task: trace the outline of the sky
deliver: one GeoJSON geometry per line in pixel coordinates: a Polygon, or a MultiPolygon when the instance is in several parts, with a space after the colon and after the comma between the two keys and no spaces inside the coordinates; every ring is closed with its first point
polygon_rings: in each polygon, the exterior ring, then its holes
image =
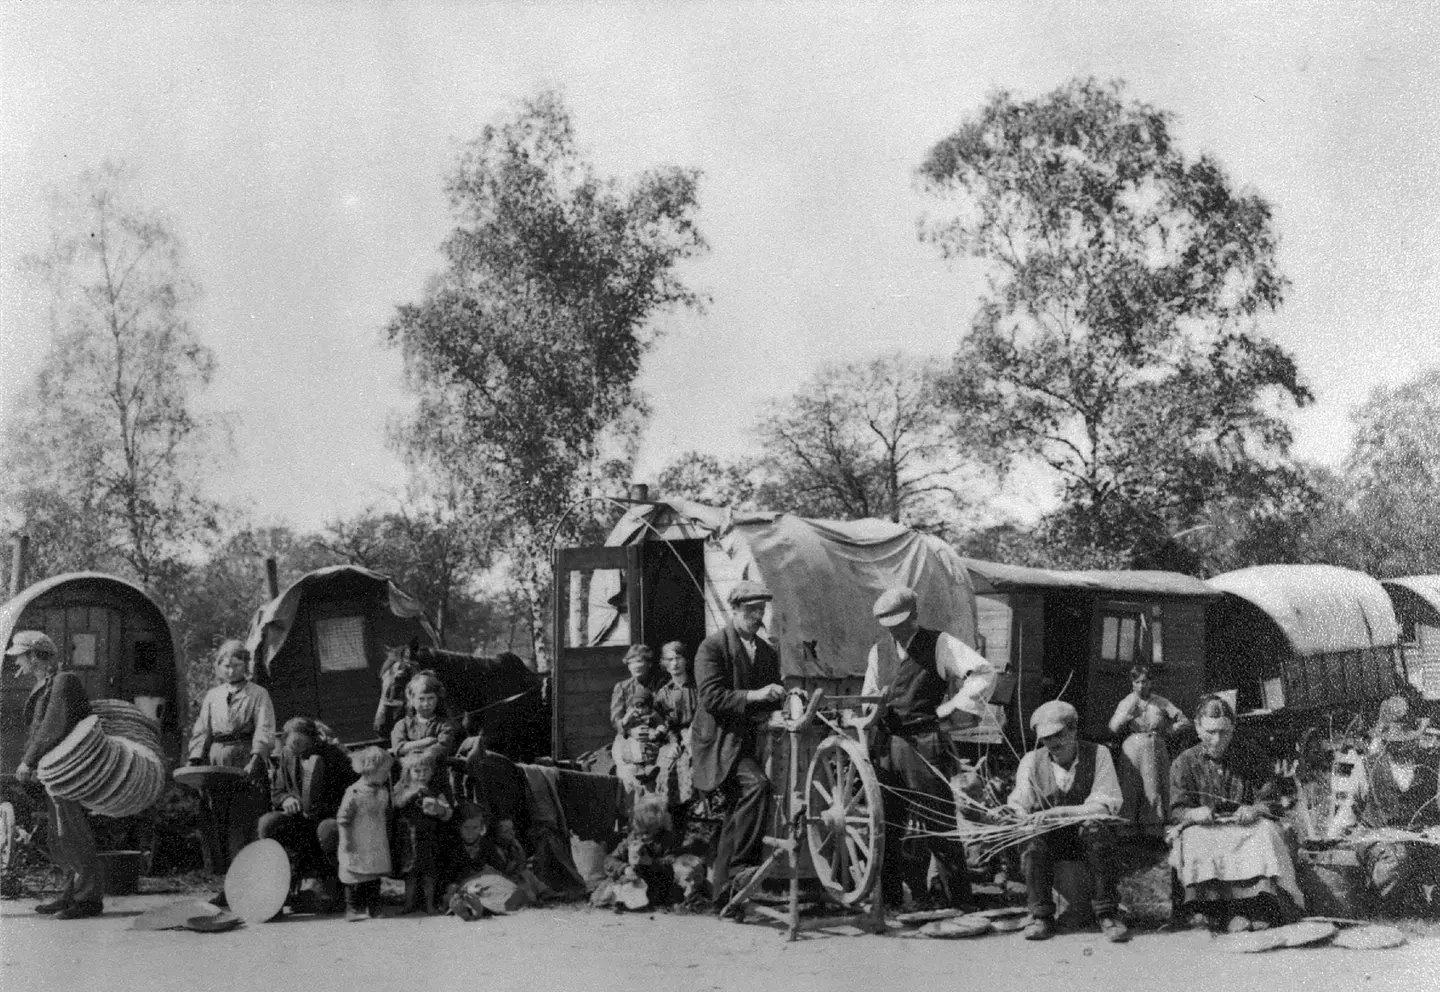
{"type": "Polygon", "coordinates": [[[1440,13],[1413,3],[871,3],[92,3],[0,4],[0,407],[5,412],[46,351],[43,298],[15,264],[46,239],[46,195],[107,158],[128,164],[146,201],[164,210],[187,247],[186,266],[204,290],[194,322],[220,369],[203,407],[235,414],[235,455],[211,485],[261,520],[311,528],[393,500],[405,471],[385,445],[385,424],[408,407],[397,354],[383,346],[382,331],[397,305],[418,300],[452,222],[441,186],[465,141],[543,86],[562,90],[584,149],[599,170],[622,178],[665,164],[701,169],[699,224],[711,251],[683,266],[685,280],[711,297],[705,312],[664,315],[641,379],[654,411],[635,472],[642,482],[687,449],[731,457],[754,450],[746,430],[765,401],[790,395],[822,362],[861,360],[892,350],[949,355],[965,332],[983,284],[978,269],[947,264],[915,232],[930,203],[915,189],[914,170],[930,147],[961,124],[996,88],[1038,97],[1077,75],[1126,79],[1132,96],[1174,112],[1181,148],[1215,155],[1238,183],[1271,201],[1290,290],[1283,308],[1260,326],[1295,354],[1317,402],[1292,416],[1299,457],[1334,465],[1347,450],[1350,411],[1370,393],[1440,360],[1440,13]]]}

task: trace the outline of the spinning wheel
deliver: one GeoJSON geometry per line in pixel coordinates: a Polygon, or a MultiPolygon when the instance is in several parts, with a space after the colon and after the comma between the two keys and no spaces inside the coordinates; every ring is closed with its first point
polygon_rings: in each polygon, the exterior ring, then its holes
{"type": "Polygon", "coordinates": [[[844,906],[854,906],[869,895],[878,881],[884,841],[883,807],[879,784],[863,745],[853,739],[835,734],[822,742],[812,758],[805,783],[806,839],[813,868],[827,895],[844,906]]]}

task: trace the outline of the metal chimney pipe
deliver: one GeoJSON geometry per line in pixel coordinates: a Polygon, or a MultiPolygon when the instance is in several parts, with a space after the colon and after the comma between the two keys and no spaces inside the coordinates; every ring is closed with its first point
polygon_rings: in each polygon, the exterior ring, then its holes
{"type": "Polygon", "coordinates": [[[279,596],[278,571],[278,562],[276,556],[270,555],[265,558],[266,585],[269,599],[273,600],[279,596]]]}
{"type": "Polygon", "coordinates": [[[9,581],[9,598],[14,598],[25,588],[29,540],[28,534],[18,532],[12,539],[12,554],[11,573],[9,581]]]}
{"type": "Polygon", "coordinates": [[[644,502],[649,500],[649,486],[644,483],[632,483],[629,487],[629,499],[633,501],[644,502]]]}

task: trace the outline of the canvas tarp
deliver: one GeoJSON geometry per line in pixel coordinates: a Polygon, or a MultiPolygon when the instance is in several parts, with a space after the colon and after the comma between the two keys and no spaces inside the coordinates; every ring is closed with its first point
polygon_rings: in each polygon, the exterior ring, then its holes
{"type": "Polygon", "coordinates": [[[1121,595],[1158,595],[1196,597],[1215,597],[1221,593],[1201,580],[1181,573],[1143,570],[1113,571],[1084,570],[1068,571],[1009,565],[967,558],[963,560],[969,570],[977,592],[996,592],[1019,589],[1040,588],[1074,589],[1121,595]]]}
{"type": "Polygon", "coordinates": [[[417,618],[434,643],[436,639],[419,602],[399,588],[384,575],[359,566],[338,565],[319,569],[306,574],[286,588],[281,594],[259,608],[252,619],[246,643],[252,657],[256,657],[263,641],[265,663],[275,658],[287,640],[295,615],[306,592],[328,581],[344,575],[351,575],[371,582],[385,590],[390,611],[397,617],[417,618]]]}
{"type": "Polygon", "coordinates": [[[944,542],[896,523],[875,520],[841,521],[812,520],[779,513],[739,514],[681,499],[632,509],[613,530],[607,544],[615,545],[650,539],[702,538],[716,543],[732,559],[750,559],[744,573],[765,583],[775,597],[769,617],[769,634],[778,644],[786,676],[863,677],[868,653],[880,631],[873,618],[872,605],[883,589],[898,585],[910,586],[917,592],[921,625],[952,633],[973,647],[976,629],[974,595],[962,558],[944,542]]]}
{"type": "Polygon", "coordinates": [[[1394,646],[1399,642],[1400,631],[1389,596],[1377,580],[1359,572],[1328,565],[1302,564],[1256,566],[1222,574],[1207,580],[1212,587],[1253,604],[1277,624],[1295,654],[1302,657],[1394,646]]]}
{"type": "Polygon", "coordinates": [[[1380,580],[1382,586],[1388,588],[1393,586],[1405,589],[1417,596],[1434,611],[1440,618],[1440,575],[1424,575],[1380,580]]]}

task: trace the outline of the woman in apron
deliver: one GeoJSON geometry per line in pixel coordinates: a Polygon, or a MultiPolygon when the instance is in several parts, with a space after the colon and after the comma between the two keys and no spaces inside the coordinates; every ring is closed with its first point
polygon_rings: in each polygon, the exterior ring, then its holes
{"type": "Polygon", "coordinates": [[[241,641],[229,639],[216,650],[215,671],[220,683],[208,691],[203,700],[193,728],[189,751],[189,764],[244,768],[245,777],[213,784],[203,792],[213,824],[209,840],[213,870],[223,873],[241,848],[255,838],[257,820],[268,808],[268,758],[276,737],[275,712],[268,692],[249,680],[249,653],[241,641]]]}

